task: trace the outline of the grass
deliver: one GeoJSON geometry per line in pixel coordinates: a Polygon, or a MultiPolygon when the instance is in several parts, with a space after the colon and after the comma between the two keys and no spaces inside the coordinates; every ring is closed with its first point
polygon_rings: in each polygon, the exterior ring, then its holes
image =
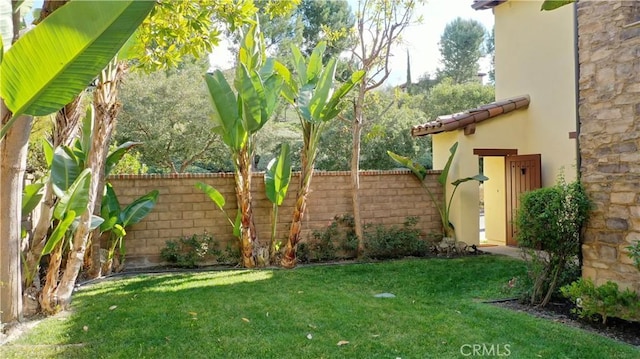
{"type": "Polygon", "coordinates": [[[485,304],[481,300],[505,297],[502,289],[510,278],[524,272],[523,262],[493,256],[484,256],[449,260],[409,260],[349,265],[305,267],[293,270],[231,271],[164,275],[144,275],[108,281],[85,287],[75,294],[72,313],[65,317],[49,317],[18,340],[0,347],[0,358],[45,358],[52,357],[75,358],[377,358],[460,358],[475,344],[518,358],[638,358],[640,353],[636,348],[571,327],[485,304]],[[392,292],[397,298],[373,298],[374,293],[392,292]],[[338,347],[338,341],[350,342],[338,347]]]}

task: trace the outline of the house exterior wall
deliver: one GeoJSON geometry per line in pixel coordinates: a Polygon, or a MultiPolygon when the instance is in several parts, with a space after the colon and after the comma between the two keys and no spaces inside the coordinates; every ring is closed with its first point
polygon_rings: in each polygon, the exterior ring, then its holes
{"type": "MultiPolygon", "coordinates": [[[[576,131],[574,11],[570,5],[551,12],[540,12],[542,1],[510,0],[495,7],[495,54],[496,100],[529,94],[531,101],[528,109],[518,110],[483,122],[477,125],[475,134],[465,136],[463,130],[433,135],[434,169],[441,169],[449,155],[450,143],[459,142],[458,154],[450,179],[476,174],[478,170],[478,158],[473,153],[473,149],[517,149],[518,154],[542,154],[542,186],[549,186],[554,184],[559,173],[563,171],[567,182],[576,179],[576,139],[569,139],[569,133],[576,131]],[[447,140],[437,140],[441,137],[447,140]]],[[[506,227],[506,206],[504,198],[504,187],[498,188],[504,181],[504,172],[493,167],[485,188],[485,220],[487,224],[487,238],[493,242],[506,243],[506,230],[499,227],[506,227]]],[[[463,183],[459,188],[452,206],[452,215],[459,239],[468,243],[479,243],[478,228],[478,187],[463,183]]]]}
{"type": "MultiPolygon", "coordinates": [[[[569,133],[576,131],[575,33],[574,11],[572,6],[565,6],[553,11],[540,11],[542,1],[511,0],[495,7],[495,38],[496,98],[500,99],[525,94],[530,94],[531,103],[528,109],[519,113],[523,128],[519,136],[513,136],[519,154],[541,154],[542,162],[542,186],[549,186],[555,183],[557,175],[564,169],[565,178],[569,181],[576,179],[576,141],[569,138],[569,133]]],[[[504,129],[509,134],[510,128],[504,129]]]]}
{"type": "MultiPolygon", "coordinates": [[[[125,240],[128,267],[145,267],[163,264],[160,253],[168,240],[175,240],[182,236],[189,236],[207,231],[224,249],[227,243],[235,243],[231,227],[224,215],[207,196],[194,187],[196,182],[204,182],[216,188],[226,199],[225,209],[232,216],[236,214],[235,187],[233,173],[216,174],[126,175],[111,176],[109,179],[123,207],[135,199],[155,189],[160,192],[157,204],[151,213],[139,223],[127,229],[125,240]]],[[[361,190],[360,194],[362,218],[366,224],[402,225],[407,217],[414,216],[419,218],[417,227],[423,234],[442,233],[440,217],[424,189],[411,172],[403,171],[362,171],[360,180],[361,190]]],[[[324,229],[335,217],[352,212],[350,172],[317,172],[313,178],[303,223],[303,240],[307,239],[312,231],[324,229]]],[[[265,195],[263,174],[255,174],[252,181],[255,224],[260,242],[267,243],[270,237],[270,213],[272,206],[265,195]]],[[[295,188],[299,180],[299,174],[293,174],[288,195],[279,210],[277,238],[282,239],[286,238],[295,201],[295,188]]],[[[437,181],[438,171],[430,171],[425,181],[437,198],[441,198],[442,190],[437,181]]]]}
{"type": "Polygon", "coordinates": [[[580,76],[579,84],[580,98],[579,108],[580,122],[581,180],[594,204],[583,241],[583,276],[592,278],[599,286],[609,280],[615,281],[622,287],[640,291],[640,273],[633,265],[626,248],[640,240],[640,118],[640,28],[625,26],[640,19],[640,4],[635,1],[579,1],[578,6],[578,21],[580,76]]]}

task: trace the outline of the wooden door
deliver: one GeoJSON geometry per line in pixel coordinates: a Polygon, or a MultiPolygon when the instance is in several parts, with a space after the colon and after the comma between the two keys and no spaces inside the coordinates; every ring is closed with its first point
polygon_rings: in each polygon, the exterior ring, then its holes
{"type": "Polygon", "coordinates": [[[541,154],[534,154],[532,155],[518,155],[505,157],[505,173],[506,195],[506,238],[506,244],[510,246],[516,246],[517,242],[515,238],[515,227],[514,222],[516,218],[516,212],[519,207],[521,194],[541,187],[541,154]]]}

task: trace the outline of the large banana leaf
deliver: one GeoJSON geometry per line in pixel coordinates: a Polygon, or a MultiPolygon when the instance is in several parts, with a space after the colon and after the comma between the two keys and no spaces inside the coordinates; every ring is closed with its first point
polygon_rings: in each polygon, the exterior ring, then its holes
{"type": "Polygon", "coordinates": [[[25,217],[29,215],[35,208],[41,200],[43,196],[42,190],[44,186],[44,183],[34,183],[25,186],[22,196],[22,216],[25,217]]]}
{"type": "Polygon", "coordinates": [[[322,121],[321,115],[330,97],[334,84],[334,80],[337,63],[337,59],[332,58],[327,65],[322,71],[309,105],[311,115],[314,121],[322,121]]]}
{"type": "Polygon", "coordinates": [[[205,79],[213,106],[213,119],[219,127],[219,133],[222,134],[224,142],[233,150],[239,150],[243,144],[245,135],[241,125],[238,113],[238,102],[234,93],[221,71],[217,70],[210,74],[206,74],[205,79]]]}
{"type": "Polygon", "coordinates": [[[458,142],[455,142],[451,147],[449,151],[450,151],[450,155],[444,168],[438,178],[438,182],[441,186],[445,186],[449,174],[450,168],[458,146],[458,142]]]}
{"type": "Polygon", "coordinates": [[[197,182],[195,185],[196,188],[202,191],[217,205],[219,209],[224,210],[225,200],[222,194],[218,190],[211,186],[202,182],[197,182]]]}
{"type": "Polygon", "coordinates": [[[117,224],[121,211],[120,204],[111,184],[107,182],[105,189],[106,189],[105,194],[102,199],[100,215],[105,220],[100,227],[100,231],[103,232],[110,230],[117,224]]]}
{"type": "Polygon", "coordinates": [[[62,220],[67,212],[72,210],[79,216],[83,214],[87,209],[87,207],[89,200],[89,189],[92,175],[90,169],[84,169],[71,186],[59,197],[59,201],[54,208],[54,217],[57,219],[62,220]]]}
{"type": "Polygon", "coordinates": [[[51,167],[53,161],[54,155],[54,149],[52,143],[48,141],[49,140],[43,137],[41,141],[42,145],[43,152],[45,157],[46,163],[48,167],[51,167]]]}
{"type": "Polygon", "coordinates": [[[244,128],[249,134],[257,132],[265,123],[269,119],[262,117],[262,104],[261,99],[263,99],[265,90],[261,80],[255,71],[251,71],[240,62],[238,74],[240,78],[237,82],[237,88],[239,95],[242,99],[242,111],[244,123],[244,128]]]}
{"type": "Polygon", "coordinates": [[[58,147],[54,153],[51,169],[51,178],[55,194],[59,197],[64,196],[64,192],[71,187],[71,186],[81,173],[82,169],[79,165],[74,157],[72,151],[71,153],[63,147],[58,147]]]}
{"type": "Polygon", "coordinates": [[[99,71],[105,67],[144,19],[157,2],[150,1],[122,0],[120,1],[72,1],[58,9],[32,30],[27,33],[7,51],[0,66],[0,95],[14,115],[9,123],[1,128],[0,139],[16,119],[20,114],[45,115],[56,111],[68,103],[89,84],[99,71]]]}
{"type": "Polygon", "coordinates": [[[409,157],[399,155],[391,151],[387,151],[387,154],[397,163],[406,168],[410,169],[417,178],[422,182],[425,178],[427,173],[427,169],[419,163],[412,161],[409,157]]]}
{"type": "Polygon", "coordinates": [[[76,217],[76,213],[73,210],[66,212],[65,217],[59,222],[49,238],[46,243],[42,251],[42,255],[46,255],[50,253],[60,241],[64,238],[67,231],[76,217]]]}
{"type": "Polygon", "coordinates": [[[283,142],[279,156],[271,160],[267,166],[267,169],[265,173],[265,185],[267,198],[273,203],[280,206],[284,200],[287,192],[291,177],[291,165],[289,144],[283,142]]]}
{"type": "Polygon", "coordinates": [[[128,151],[134,147],[142,144],[142,142],[136,142],[130,141],[124,143],[120,145],[112,152],[107,156],[105,163],[105,176],[108,176],[115,166],[122,158],[128,151]]]}
{"type": "Polygon", "coordinates": [[[119,222],[123,228],[140,222],[143,218],[147,216],[149,212],[153,209],[157,201],[159,193],[158,190],[153,190],[147,194],[137,199],[123,209],[120,215],[119,222]]]}
{"type": "Polygon", "coordinates": [[[344,104],[342,100],[352,89],[353,87],[361,81],[365,74],[365,72],[361,70],[356,72],[352,74],[351,78],[340,86],[338,90],[333,92],[331,98],[324,108],[324,110],[321,115],[322,121],[328,121],[336,117],[342,111],[344,104]]]}

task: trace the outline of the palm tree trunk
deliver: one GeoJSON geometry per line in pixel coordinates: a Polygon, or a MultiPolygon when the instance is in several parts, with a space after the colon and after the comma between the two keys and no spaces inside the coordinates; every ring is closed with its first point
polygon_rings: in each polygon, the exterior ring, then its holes
{"type": "Polygon", "coordinates": [[[281,261],[281,266],[285,268],[294,268],[296,265],[296,247],[301,238],[301,227],[306,205],[307,197],[309,192],[313,171],[315,155],[314,150],[309,148],[308,143],[305,143],[301,156],[301,166],[300,182],[293,214],[292,222],[289,235],[285,249],[285,252],[281,261]]]}
{"type": "Polygon", "coordinates": [[[236,171],[235,176],[238,207],[241,213],[240,230],[240,245],[242,265],[246,268],[252,268],[256,265],[254,253],[254,247],[256,244],[256,233],[253,225],[251,187],[251,160],[250,151],[245,148],[236,156],[236,171]]]}
{"type": "MultiPolygon", "coordinates": [[[[45,187],[43,198],[44,200],[39,207],[39,211],[37,223],[29,241],[29,247],[26,251],[25,256],[25,263],[23,263],[23,269],[25,289],[33,285],[39,286],[37,279],[42,250],[46,244],[47,236],[51,227],[53,208],[55,204],[52,182],[48,181],[45,187]]],[[[83,113],[81,109],[81,104],[84,93],[81,94],[68,104],[56,114],[54,127],[52,137],[52,145],[54,149],[62,145],[70,146],[79,129],[78,125],[80,118],[83,113]]]]}
{"type": "Polygon", "coordinates": [[[79,225],[74,235],[72,248],[67,258],[66,266],[57,290],[57,296],[60,303],[65,308],[69,305],[73,289],[80,270],[84,262],[84,255],[89,238],[91,218],[94,210],[96,201],[101,201],[102,191],[99,187],[100,183],[104,184],[104,165],[112,132],[116,124],[116,119],[122,105],[117,101],[118,94],[117,90],[124,74],[125,64],[115,60],[103,71],[94,93],[95,121],[92,135],[91,148],[88,155],[87,167],[91,169],[92,177],[89,193],[89,201],[86,212],[81,216],[79,225]]]}
{"type": "Polygon", "coordinates": [[[59,243],[50,254],[45,284],[40,295],[40,304],[43,311],[48,314],[54,314],[60,310],[57,299],[55,294],[57,289],[58,280],[62,259],[62,249],[63,243],[59,243]]]}

